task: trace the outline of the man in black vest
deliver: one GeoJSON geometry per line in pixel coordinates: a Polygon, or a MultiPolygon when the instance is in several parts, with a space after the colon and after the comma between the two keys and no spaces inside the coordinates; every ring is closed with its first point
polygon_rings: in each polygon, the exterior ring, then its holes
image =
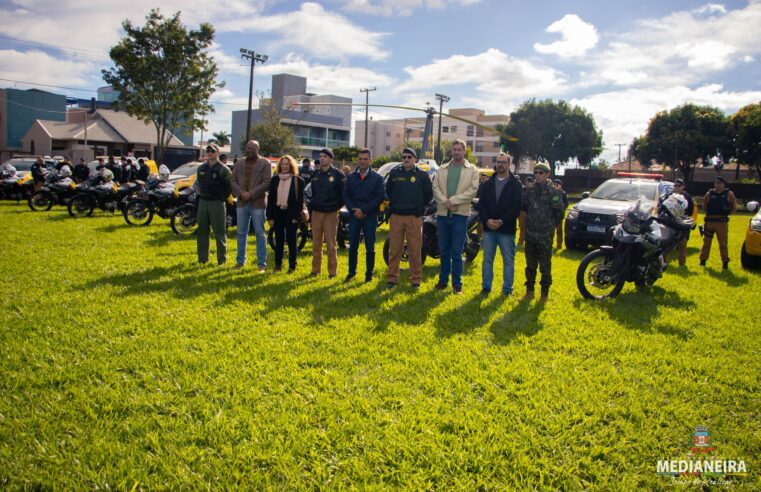
{"type": "Polygon", "coordinates": [[[703,207],[705,212],[704,241],[702,250],[700,256],[700,265],[705,266],[710,253],[713,236],[716,235],[719,245],[722,261],[723,269],[728,269],[729,258],[727,245],[728,243],[728,229],[729,215],[735,212],[736,208],[735,194],[726,188],[726,182],[723,177],[719,176],[715,180],[715,187],[707,192],[703,201],[703,207]]]}
{"type": "Polygon", "coordinates": [[[503,263],[503,272],[502,295],[510,296],[513,292],[516,223],[521,210],[523,187],[518,179],[510,171],[512,157],[506,153],[499,153],[496,162],[496,173],[480,186],[479,195],[479,201],[477,207],[484,231],[483,238],[482,287],[481,295],[488,295],[492,289],[494,258],[499,247],[503,263]]]}
{"type": "Polygon", "coordinates": [[[204,264],[208,262],[209,252],[210,228],[213,229],[216,240],[216,251],[218,264],[223,266],[226,262],[226,211],[225,204],[232,191],[230,170],[217,159],[219,150],[216,144],[210,144],[206,149],[207,162],[199,166],[194,187],[199,197],[197,215],[198,228],[197,233],[197,246],[198,262],[204,264]]]}

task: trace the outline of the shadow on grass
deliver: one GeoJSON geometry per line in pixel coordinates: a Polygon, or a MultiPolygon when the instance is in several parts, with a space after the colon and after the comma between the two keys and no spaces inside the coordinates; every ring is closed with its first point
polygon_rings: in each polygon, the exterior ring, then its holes
{"type": "MultiPolygon", "coordinates": [[[[502,302],[505,298],[501,295],[492,293],[489,298],[484,297],[479,294],[475,295],[462,304],[456,304],[449,310],[437,314],[434,319],[435,333],[436,337],[445,338],[450,337],[460,334],[466,334],[474,331],[487,323],[491,315],[494,311],[502,302]]],[[[441,295],[451,295],[451,291],[446,291],[441,295]]]]}
{"type": "Polygon", "coordinates": [[[605,312],[612,318],[627,328],[649,333],[656,332],[686,340],[691,339],[694,334],[688,329],[654,321],[659,316],[661,307],[666,307],[682,311],[688,311],[698,307],[694,301],[682,298],[677,292],[665,290],[657,285],[641,292],[635,290],[622,293],[617,298],[600,301],[594,301],[582,299],[574,299],[574,308],[579,309],[583,303],[605,312]]]}
{"type": "Polygon", "coordinates": [[[503,345],[510,343],[521,335],[529,337],[538,333],[542,326],[539,317],[545,306],[536,301],[528,301],[520,300],[512,309],[507,311],[499,318],[493,321],[488,328],[492,334],[494,339],[494,343],[503,345]]]}
{"type": "Polygon", "coordinates": [[[705,272],[711,277],[721,281],[732,287],[736,287],[744,285],[748,283],[748,279],[744,277],[740,277],[735,274],[732,270],[718,270],[711,267],[706,267],[705,272]]]}

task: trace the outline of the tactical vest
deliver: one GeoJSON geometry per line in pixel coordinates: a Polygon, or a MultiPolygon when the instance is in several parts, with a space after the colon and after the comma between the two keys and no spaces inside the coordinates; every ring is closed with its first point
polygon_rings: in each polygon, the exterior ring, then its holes
{"type": "Polygon", "coordinates": [[[402,215],[414,215],[418,216],[422,215],[427,204],[423,203],[424,199],[423,177],[424,171],[420,170],[417,166],[410,171],[404,170],[401,164],[391,171],[388,179],[393,180],[393,188],[391,196],[389,196],[390,203],[392,213],[398,213],[402,215]]]}
{"type": "Polygon", "coordinates": [[[708,203],[706,210],[706,215],[717,215],[728,216],[731,209],[731,205],[728,196],[730,191],[726,189],[721,193],[716,192],[715,189],[711,189],[708,203]]]}
{"type": "Polygon", "coordinates": [[[206,200],[215,200],[222,201],[226,200],[222,165],[218,161],[215,165],[211,166],[207,163],[201,165],[197,172],[197,181],[199,197],[206,200]]]}

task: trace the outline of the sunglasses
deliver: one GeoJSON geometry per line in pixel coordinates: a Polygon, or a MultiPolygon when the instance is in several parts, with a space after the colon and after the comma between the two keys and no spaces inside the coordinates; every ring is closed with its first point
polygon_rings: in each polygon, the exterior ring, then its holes
{"type": "Polygon", "coordinates": [[[534,171],[534,174],[537,175],[541,175],[545,174],[545,171],[537,170],[539,171],[534,171]]]}
{"type": "Polygon", "coordinates": [[[217,151],[214,148],[208,147],[206,149],[207,154],[208,153],[214,153],[217,151]]]}
{"type": "Polygon", "coordinates": [[[403,155],[402,158],[405,159],[414,159],[414,156],[410,155],[403,155]]]}

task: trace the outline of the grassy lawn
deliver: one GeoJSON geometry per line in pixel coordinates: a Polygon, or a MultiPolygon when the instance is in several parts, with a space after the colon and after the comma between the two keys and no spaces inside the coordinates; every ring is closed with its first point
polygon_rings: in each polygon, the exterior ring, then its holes
{"type": "MultiPolygon", "coordinates": [[[[672,478],[656,475],[656,461],[686,458],[697,426],[708,426],[713,436],[714,457],[745,461],[749,474],[729,479],[733,490],[761,489],[761,326],[759,322],[760,274],[741,271],[738,254],[749,216],[735,217],[730,226],[731,271],[722,272],[716,244],[707,269],[698,266],[699,234],[692,234],[687,269],[671,268],[649,293],[637,293],[629,284],[615,302],[584,302],[575,287],[575,272],[582,253],[562,251],[553,258],[554,283],[549,305],[521,302],[524,262],[522,250],[516,260],[516,296],[505,300],[496,293],[502,280],[499,266],[493,295],[480,299],[480,258],[466,270],[462,297],[434,290],[439,261],[428,259],[420,292],[410,290],[405,273],[396,291],[386,291],[379,236],[376,282],[343,285],[348,255],[340,253],[338,279],[309,278],[310,255],[302,254],[295,275],[233,271],[236,237],[230,233],[227,267],[195,265],[195,240],[174,236],[166,221],[157,218],[148,228],[129,228],[122,219],[96,211],[94,218],[74,220],[58,207],[49,213],[32,213],[26,204],[0,203],[0,454],[0,482],[3,488],[116,489],[326,488],[437,489],[574,489],[617,490],[673,488],[672,478]]],[[[363,277],[364,253],[361,249],[359,278],[363,277]]]]}

